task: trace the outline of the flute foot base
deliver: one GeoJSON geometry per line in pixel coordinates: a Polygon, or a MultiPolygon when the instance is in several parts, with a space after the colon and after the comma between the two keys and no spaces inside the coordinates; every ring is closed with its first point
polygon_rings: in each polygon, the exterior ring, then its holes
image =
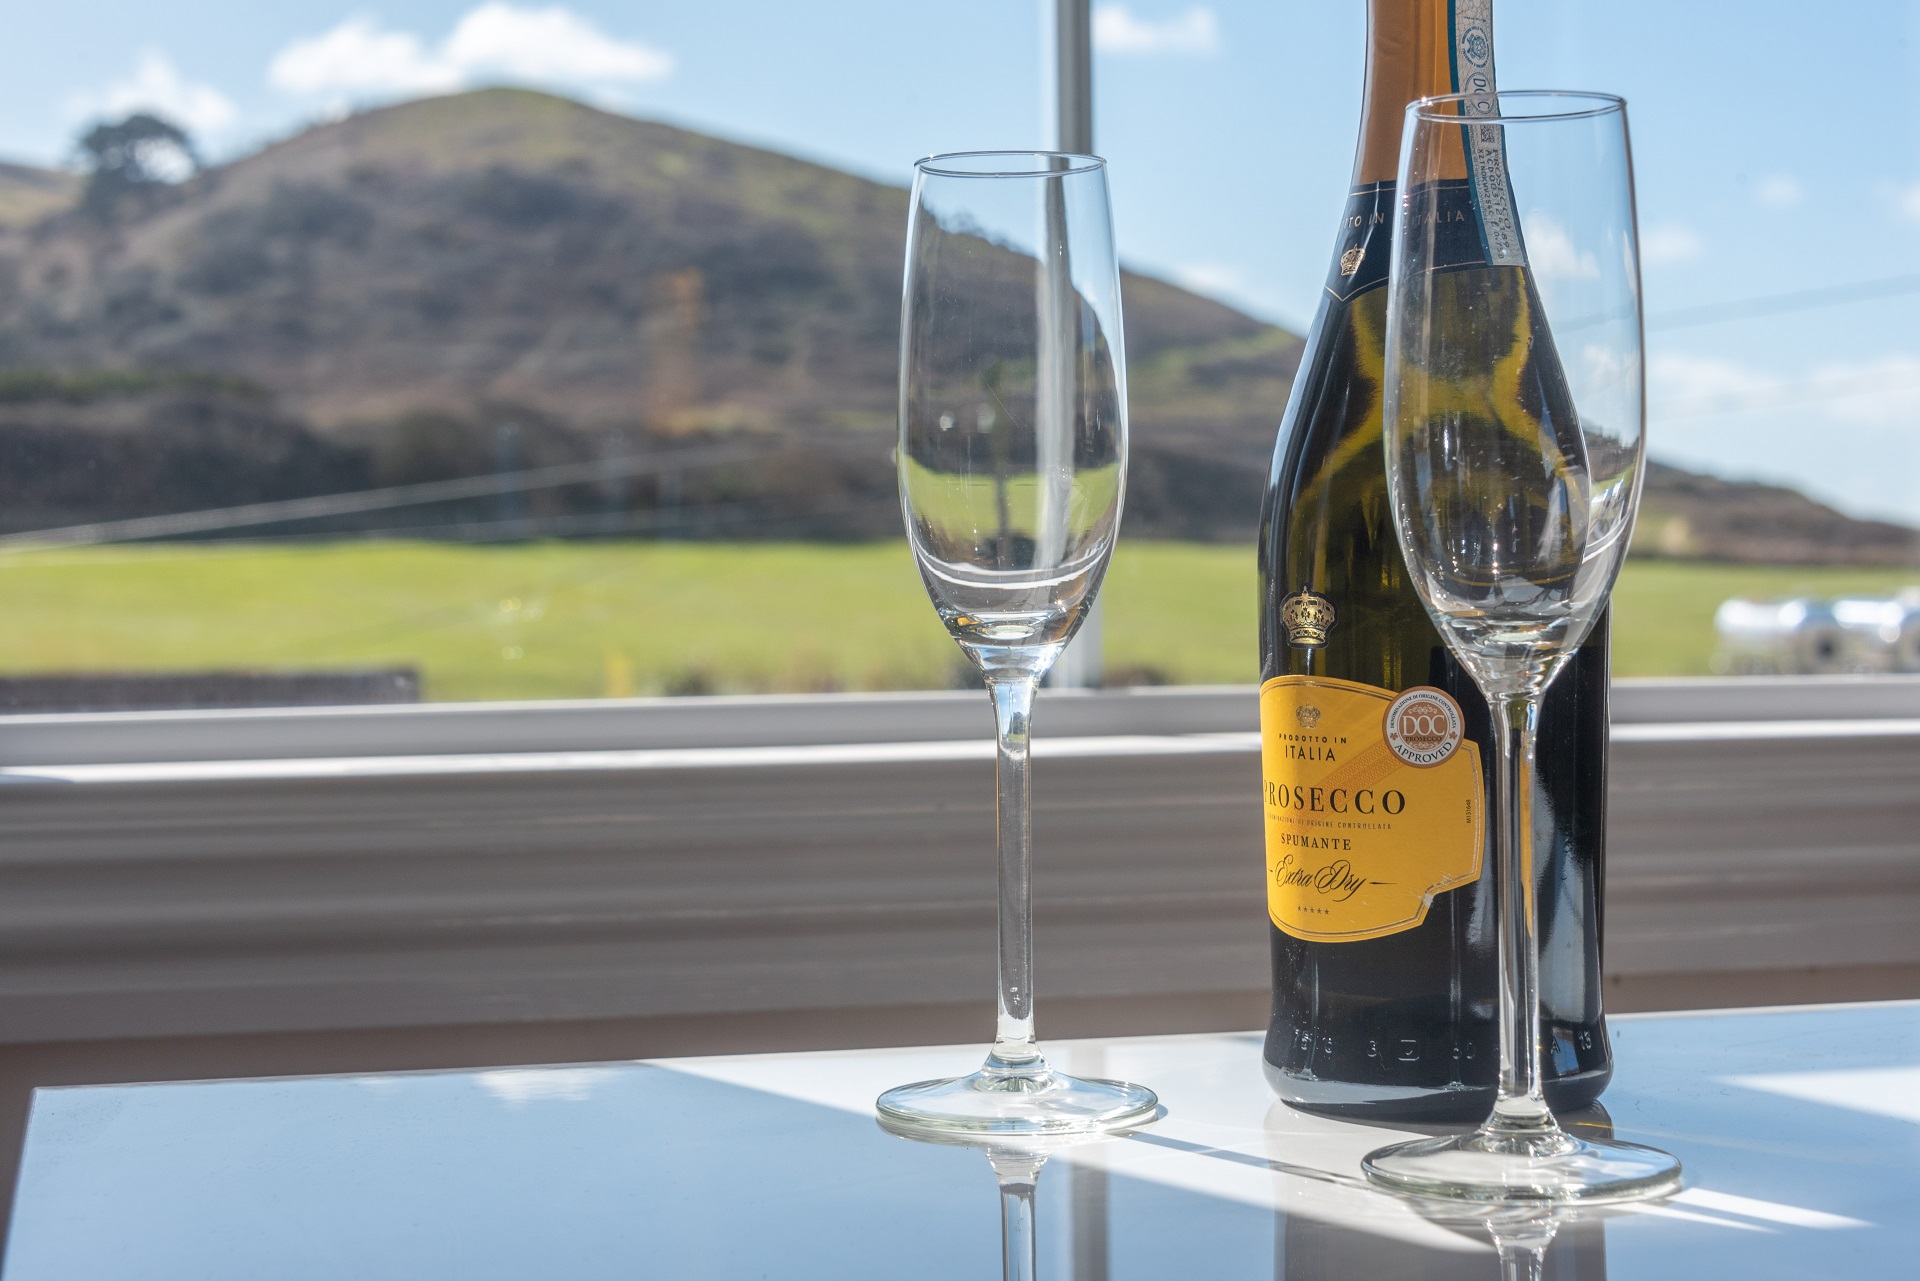
{"type": "Polygon", "coordinates": [[[1130,1082],[1070,1076],[1036,1060],[1033,1066],[1014,1072],[989,1067],[964,1077],[919,1082],[890,1089],[880,1096],[875,1107],[884,1125],[896,1131],[1005,1137],[1108,1133],[1134,1128],[1159,1116],[1159,1101],[1152,1090],[1130,1082]]]}
{"type": "Polygon", "coordinates": [[[1368,1179],[1382,1189],[1424,1198],[1502,1205],[1586,1205],[1655,1199],[1678,1191],[1682,1185],[1680,1160],[1670,1154],[1637,1144],[1575,1138],[1554,1126],[1531,1135],[1483,1128],[1469,1135],[1412,1141],[1376,1150],[1361,1162],[1368,1179]]]}

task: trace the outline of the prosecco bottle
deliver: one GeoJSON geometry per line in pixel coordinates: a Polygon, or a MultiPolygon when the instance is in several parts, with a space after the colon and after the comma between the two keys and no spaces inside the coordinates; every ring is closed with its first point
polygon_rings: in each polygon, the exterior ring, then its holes
{"type": "MultiPolygon", "coordinates": [[[[1263,1059],[1279,1098],[1307,1111],[1383,1119],[1481,1120],[1491,1105],[1498,1059],[1496,957],[1487,810],[1494,757],[1487,704],[1432,625],[1407,574],[1389,513],[1381,438],[1387,270],[1396,211],[1395,173],[1405,104],[1418,96],[1494,92],[1490,0],[1371,0],[1365,100],[1354,179],[1323,294],[1278,435],[1260,531],[1263,798],[1274,1003],[1263,1059]]],[[[1546,694],[1530,813],[1538,906],[1546,1095],[1557,1112],[1593,1102],[1611,1076],[1611,1058],[1601,1007],[1601,930],[1609,646],[1605,619],[1546,694]]],[[[1522,278],[1526,269],[1497,138],[1479,129],[1461,143],[1458,177],[1416,195],[1421,216],[1436,219],[1466,281],[1522,278]]]]}

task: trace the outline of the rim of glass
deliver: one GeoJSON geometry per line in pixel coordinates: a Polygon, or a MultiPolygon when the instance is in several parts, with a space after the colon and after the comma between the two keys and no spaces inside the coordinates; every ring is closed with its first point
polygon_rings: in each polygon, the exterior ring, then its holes
{"type": "Polygon", "coordinates": [[[1407,113],[1423,120],[1458,123],[1465,119],[1506,124],[1583,119],[1624,112],[1626,104],[1621,96],[1595,91],[1554,90],[1502,90],[1490,95],[1457,93],[1420,98],[1408,104],[1407,113]],[[1455,108],[1470,102],[1484,101],[1489,95],[1502,106],[1498,115],[1465,116],[1455,108]],[[1585,104],[1558,110],[1538,110],[1507,113],[1504,105],[1510,101],[1523,103],[1554,102],[1585,104]]]}
{"type": "Polygon", "coordinates": [[[917,171],[934,176],[968,178],[1016,178],[1059,177],[1096,171],[1107,164],[1102,157],[1081,153],[1022,150],[943,153],[923,157],[914,164],[917,171]],[[967,161],[989,162],[970,167],[960,164],[967,161]],[[1061,160],[1069,162],[1064,168],[1048,163],[1061,160]],[[1013,163],[1017,159],[1029,162],[1023,165],[1013,163]]]}

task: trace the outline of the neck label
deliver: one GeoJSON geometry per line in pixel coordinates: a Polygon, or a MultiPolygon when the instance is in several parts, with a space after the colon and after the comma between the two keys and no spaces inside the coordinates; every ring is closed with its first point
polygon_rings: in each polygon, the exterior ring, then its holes
{"type": "Polygon", "coordinates": [[[1396,215],[1395,184],[1387,182],[1362,187],[1352,192],[1342,218],[1334,261],[1325,288],[1337,299],[1344,301],[1386,282],[1396,215]]]}
{"type": "Polygon", "coordinates": [[[1351,194],[1343,217],[1335,257],[1325,285],[1327,292],[1342,303],[1386,284],[1396,223],[1401,220],[1429,239],[1432,267],[1442,269],[1491,265],[1478,213],[1470,180],[1450,179],[1427,184],[1406,197],[1403,212],[1393,184],[1386,183],[1360,188],[1351,194]]]}
{"type": "Polygon", "coordinates": [[[1505,157],[1503,131],[1498,122],[1490,0],[1454,0],[1451,7],[1453,80],[1455,92],[1467,96],[1461,110],[1468,120],[1461,128],[1486,261],[1491,266],[1525,266],[1525,256],[1514,213],[1505,157]]]}

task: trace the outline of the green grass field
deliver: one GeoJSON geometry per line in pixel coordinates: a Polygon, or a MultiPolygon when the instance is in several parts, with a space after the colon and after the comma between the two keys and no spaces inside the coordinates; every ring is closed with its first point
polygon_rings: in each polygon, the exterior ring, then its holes
{"type": "MultiPolygon", "coordinates": [[[[560,698],[634,694],[924,688],[949,685],[962,660],[934,618],[903,544],[549,543],[509,546],[350,542],[312,545],[169,545],[0,554],[0,598],[13,622],[0,633],[0,673],[417,666],[431,699],[560,698]]],[[[1123,542],[1106,586],[1108,666],[1186,684],[1254,679],[1253,564],[1248,548],[1123,542]]],[[[1712,611],[1726,596],[1879,591],[1920,580],[1920,573],[1896,570],[1817,570],[1633,562],[1616,593],[1615,673],[1638,676],[1706,674],[1714,646],[1712,611]]]]}

